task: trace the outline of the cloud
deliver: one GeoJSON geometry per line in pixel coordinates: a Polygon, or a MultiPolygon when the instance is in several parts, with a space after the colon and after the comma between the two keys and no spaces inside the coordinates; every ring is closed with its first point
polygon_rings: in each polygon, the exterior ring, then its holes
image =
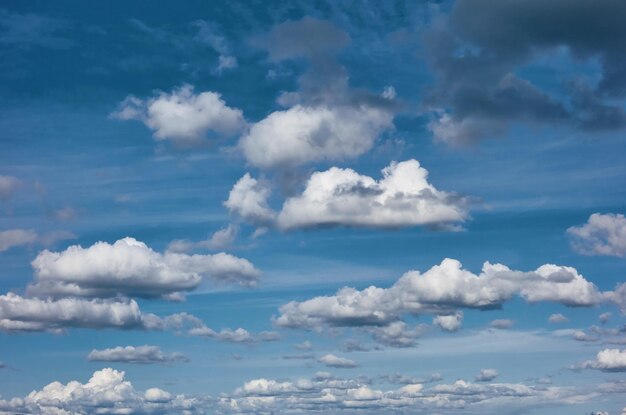
{"type": "Polygon", "coordinates": [[[184,85],[170,93],[161,92],[155,97],[144,100],[131,96],[127,97],[120,105],[117,111],[111,114],[111,117],[122,120],[139,120],[154,132],[154,138],[159,141],[170,140],[177,144],[186,145],[200,143],[209,133],[220,136],[231,136],[242,131],[247,126],[241,110],[228,107],[219,94],[214,92],[203,92],[195,95],[192,85],[184,85]]]}
{"type": "Polygon", "coordinates": [[[180,297],[181,293],[196,289],[205,278],[220,283],[237,283],[241,285],[255,285],[260,275],[259,271],[247,260],[222,253],[211,255],[189,255],[170,252],[160,253],[154,251],[144,243],[133,238],[127,237],[110,244],[106,242],[98,242],[86,249],[76,244],[61,252],[42,251],[32,262],[35,273],[36,281],[28,286],[28,292],[34,295],[102,297],[113,297],[118,295],[144,297],[180,297]]]}
{"type": "Polygon", "coordinates": [[[611,299],[608,294],[599,292],[596,286],[577,273],[575,268],[546,264],[531,272],[514,271],[501,264],[485,263],[479,276],[463,269],[459,261],[445,258],[441,263],[422,273],[410,270],[388,289],[374,286],[361,290],[346,287],[339,290],[335,295],[315,297],[304,301],[292,301],[280,307],[280,315],[273,320],[278,326],[307,329],[329,327],[383,327],[400,320],[404,314],[432,314],[451,317],[437,320],[444,327],[454,329],[460,322],[459,308],[478,309],[497,309],[517,295],[529,303],[542,302],[553,302],[571,306],[592,306],[611,299]]]}
{"type": "Polygon", "coordinates": [[[559,314],[553,314],[549,316],[548,321],[551,323],[555,324],[564,323],[568,321],[567,316],[566,318],[563,314],[557,313],[559,314]]]}
{"type": "Polygon", "coordinates": [[[154,315],[142,313],[136,301],[127,299],[105,300],[95,299],[89,300],[77,298],[63,298],[56,300],[50,299],[26,298],[13,293],[8,293],[0,296],[0,331],[12,332],[29,331],[58,331],[70,327],[93,328],[98,329],[105,328],[128,329],[157,329],[161,319],[154,315]]]}
{"type": "Polygon", "coordinates": [[[10,229],[12,230],[0,231],[0,253],[14,247],[25,245],[33,244],[37,240],[38,236],[36,232],[32,230],[18,229],[10,229]]]}
{"type": "Polygon", "coordinates": [[[349,359],[336,356],[333,354],[327,354],[318,359],[318,361],[328,367],[339,368],[354,368],[358,366],[357,363],[349,359]]]}
{"type": "Polygon", "coordinates": [[[17,188],[21,185],[21,181],[15,177],[12,176],[0,175],[0,200],[6,201],[11,198],[17,188]]]}
{"type": "Polygon", "coordinates": [[[456,313],[449,315],[440,315],[436,316],[433,320],[433,324],[436,325],[445,331],[452,332],[456,331],[461,327],[463,319],[463,312],[457,311],[456,313]]]}
{"type": "Polygon", "coordinates": [[[137,414],[160,413],[201,413],[207,403],[206,399],[187,397],[183,395],[174,395],[161,389],[155,388],[148,389],[144,392],[137,391],[130,382],[125,379],[125,372],[106,368],[93,373],[92,377],[84,384],[77,381],[73,381],[63,384],[57,381],[51,383],[40,390],[35,390],[23,398],[16,398],[9,400],[0,400],[0,411],[6,411],[10,413],[69,414],[99,413],[104,414],[123,414],[130,413],[137,414]]]}
{"type": "Polygon", "coordinates": [[[282,230],[288,230],[328,226],[346,226],[384,228],[395,228],[420,225],[441,226],[453,226],[452,223],[464,221],[468,215],[466,208],[467,201],[451,193],[438,190],[428,182],[428,172],[415,160],[408,160],[399,163],[393,162],[382,170],[382,178],[378,181],[371,177],[358,174],[353,170],[334,167],[325,171],[313,173],[308,180],[302,193],[286,198],[280,212],[275,212],[269,207],[268,200],[270,193],[269,185],[259,182],[247,174],[235,184],[225,204],[232,213],[257,226],[266,226],[270,224],[282,230]]]}
{"type": "Polygon", "coordinates": [[[396,321],[381,327],[374,327],[369,330],[377,342],[381,344],[393,347],[411,347],[415,346],[417,342],[416,339],[420,337],[426,329],[424,325],[413,328],[409,328],[405,322],[401,321],[396,321]]]}
{"type": "Polygon", "coordinates": [[[368,106],[354,107],[305,106],[297,105],[284,111],[276,111],[252,126],[247,134],[243,136],[239,144],[248,162],[254,166],[264,168],[288,167],[321,161],[334,161],[354,158],[363,154],[370,150],[378,136],[384,131],[392,128],[392,116],[386,111],[368,106]]]}
{"type": "Polygon", "coordinates": [[[490,382],[494,380],[499,374],[497,370],[493,369],[481,369],[478,375],[476,376],[475,380],[478,382],[490,382]]]}
{"type": "Polygon", "coordinates": [[[111,362],[122,363],[145,364],[160,364],[178,362],[185,362],[189,360],[181,353],[164,354],[158,346],[146,345],[140,346],[131,346],[110,348],[101,350],[92,350],[86,358],[90,361],[111,362]]]}
{"type": "Polygon", "coordinates": [[[626,35],[621,21],[626,17],[626,8],[620,1],[608,1],[595,8],[584,0],[543,2],[539,0],[524,1],[510,0],[501,1],[494,5],[487,1],[460,0],[455,3],[448,17],[436,19],[423,37],[425,55],[438,83],[426,94],[425,107],[436,110],[429,127],[436,139],[453,145],[466,144],[505,134],[513,122],[549,125],[564,125],[585,131],[617,130],[626,127],[626,111],[611,98],[626,96],[626,61],[623,57],[626,48],[614,40],[626,35]],[[561,72],[562,89],[547,91],[518,76],[520,68],[532,67],[535,63],[561,72]],[[554,65],[596,61],[600,67],[599,81],[591,83],[566,78],[569,72],[554,65]],[[548,63],[541,59],[548,55],[560,57],[548,63]]]}
{"type": "Polygon", "coordinates": [[[185,239],[180,239],[171,241],[167,248],[167,252],[184,253],[198,248],[203,249],[217,250],[226,249],[232,247],[239,231],[239,226],[230,223],[228,226],[213,233],[210,238],[202,241],[195,242],[185,239]]]}
{"type": "Polygon", "coordinates": [[[4,231],[0,231],[0,252],[2,252],[15,247],[27,245],[40,244],[46,246],[50,245],[60,240],[75,239],[76,237],[73,233],[65,231],[55,231],[47,233],[41,235],[31,229],[12,229],[4,231]]]}
{"type": "Polygon", "coordinates": [[[571,239],[572,246],[576,252],[585,255],[602,255],[623,257],[626,256],[626,219],[623,214],[607,214],[593,213],[585,224],[578,226],[570,227],[567,232],[571,239]]]}
{"type": "Polygon", "coordinates": [[[626,350],[614,349],[604,349],[597,353],[596,359],[587,361],[580,365],[581,368],[596,369],[606,372],[626,372],[626,350]]]}
{"type": "Polygon", "coordinates": [[[497,320],[492,320],[489,325],[491,328],[500,329],[506,329],[510,328],[514,325],[515,321],[508,319],[495,319],[497,320]]]}

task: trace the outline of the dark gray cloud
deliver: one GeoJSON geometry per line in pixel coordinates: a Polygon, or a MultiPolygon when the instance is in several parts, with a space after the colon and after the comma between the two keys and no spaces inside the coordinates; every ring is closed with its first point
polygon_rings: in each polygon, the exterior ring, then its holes
{"type": "Polygon", "coordinates": [[[622,40],[626,35],[626,3],[615,0],[596,2],[585,0],[530,1],[506,0],[497,2],[460,0],[456,2],[449,16],[445,19],[436,21],[424,36],[425,51],[428,61],[437,78],[437,85],[431,90],[426,102],[430,108],[445,108],[446,113],[440,113],[430,127],[436,138],[454,144],[462,144],[504,134],[511,122],[524,122],[565,125],[585,130],[614,130],[626,126],[626,114],[623,108],[611,100],[626,95],[626,45],[622,40]],[[561,90],[548,92],[518,76],[519,69],[534,62],[542,56],[565,50],[569,60],[598,62],[600,79],[594,84],[563,75],[561,90]]]}

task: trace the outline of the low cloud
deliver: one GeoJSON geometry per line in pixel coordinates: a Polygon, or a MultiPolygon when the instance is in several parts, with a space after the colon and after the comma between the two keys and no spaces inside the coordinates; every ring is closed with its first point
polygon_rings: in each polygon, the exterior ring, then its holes
{"type": "Polygon", "coordinates": [[[140,346],[128,346],[124,347],[120,346],[101,350],[92,350],[86,358],[91,361],[125,363],[142,364],[161,364],[179,362],[187,362],[188,360],[186,356],[180,353],[164,354],[158,346],[146,345],[140,346]]]}
{"type": "Polygon", "coordinates": [[[570,227],[567,232],[571,239],[572,246],[576,252],[585,255],[599,255],[623,257],[626,256],[626,219],[623,214],[614,214],[610,213],[606,214],[593,213],[585,224],[578,226],[570,227]]]}

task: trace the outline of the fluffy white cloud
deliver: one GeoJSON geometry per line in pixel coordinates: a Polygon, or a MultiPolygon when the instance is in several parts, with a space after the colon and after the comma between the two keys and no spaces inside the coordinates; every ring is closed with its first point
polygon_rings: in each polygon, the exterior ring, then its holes
{"type": "Polygon", "coordinates": [[[161,92],[155,97],[144,100],[130,96],[121,103],[119,110],[110,115],[116,119],[129,120],[133,119],[141,121],[149,128],[154,131],[154,137],[158,140],[169,140],[181,144],[188,144],[200,141],[211,132],[218,135],[229,136],[240,132],[247,126],[241,110],[229,107],[217,92],[203,92],[195,94],[192,86],[185,85],[169,93],[161,92]]]}
{"type": "Polygon", "coordinates": [[[359,156],[370,150],[381,133],[393,127],[393,116],[387,111],[363,105],[359,107],[348,106],[342,107],[296,105],[286,110],[274,112],[251,127],[249,131],[240,141],[239,145],[249,163],[260,168],[286,167],[326,160],[341,160],[359,156]]]}
{"type": "Polygon", "coordinates": [[[49,384],[39,391],[34,391],[25,397],[8,400],[0,400],[0,410],[12,413],[55,414],[61,415],[80,414],[143,414],[166,413],[203,413],[203,409],[206,405],[206,399],[192,398],[181,395],[173,395],[163,390],[156,388],[151,388],[143,392],[136,390],[129,381],[125,380],[125,372],[106,368],[93,373],[92,377],[84,384],[77,381],[71,381],[65,384],[56,381],[49,384]]]}
{"type": "Polygon", "coordinates": [[[68,327],[103,328],[132,329],[154,329],[159,328],[160,318],[152,314],[145,314],[141,312],[137,303],[133,300],[89,300],[77,298],[64,298],[56,300],[49,299],[27,298],[11,293],[0,295],[0,331],[26,331],[61,330],[68,327]]]}
{"type": "Polygon", "coordinates": [[[28,287],[29,293],[36,295],[104,297],[112,297],[118,295],[149,297],[162,297],[175,296],[182,292],[196,289],[205,277],[217,282],[234,282],[244,285],[255,285],[261,273],[247,260],[222,253],[211,255],[189,255],[170,252],[160,253],[154,251],[143,242],[127,237],[113,243],[99,242],[87,248],[76,245],[68,247],[65,251],[59,252],[42,251],[32,262],[35,273],[36,281],[28,287]]]}
{"type": "Polygon", "coordinates": [[[585,255],[603,255],[623,257],[626,256],[626,219],[623,214],[607,214],[593,213],[585,224],[569,228],[567,232],[571,238],[572,247],[578,252],[585,255]]]}
{"type": "Polygon", "coordinates": [[[596,359],[587,361],[580,366],[584,368],[596,369],[607,372],[626,372],[626,349],[622,350],[618,349],[604,349],[597,353],[596,359]]]}
{"type": "Polygon", "coordinates": [[[4,175],[0,175],[0,200],[5,200],[9,199],[20,185],[21,181],[15,177],[11,176],[4,175]]]}
{"type": "Polygon", "coordinates": [[[328,367],[339,368],[354,368],[358,366],[358,364],[350,359],[339,357],[333,354],[326,354],[318,359],[318,361],[328,367]]]}
{"type": "Polygon", "coordinates": [[[258,226],[266,226],[274,222],[276,214],[268,205],[268,201],[271,191],[269,184],[252,178],[250,174],[246,173],[233,187],[227,200],[223,203],[231,212],[244,220],[258,226]]]}
{"type": "Polygon", "coordinates": [[[433,320],[433,324],[441,328],[442,330],[452,332],[457,331],[461,327],[463,319],[463,311],[457,311],[456,313],[448,315],[440,315],[436,316],[433,320]]]}
{"type": "Polygon", "coordinates": [[[499,374],[497,370],[493,369],[481,369],[479,373],[476,377],[475,380],[479,382],[490,382],[496,378],[499,374]]]}
{"type": "Polygon", "coordinates": [[[371,286],[363,290],[358,290],[348,287],[341,289],[333,296],[321,296],[300,302],[292,301],[280,307],[280,314],[275,320],[276,324],[283,327],[306,328],[361,326],[383,326],[399,320],[405,314],[428,313],[455,318],[440,318],[439,322],[451,330],[461,318],[456,313],[458,308],[490,309],[498,307],[515,296],[519,296],[528,302],[550,301],[570,306],[591,306],[607,300],[607,294],[599,292],[595,285],[588,281],[573,268],[553,265],[544,265],[531,272],[514,271],[503,265],[485,263],[479,276],[463,269],[459,260],[446,259],[426,272],[410,271],[403,275],[393,286],[386,288],[371,286]]]}
{"type": "Polygon", "coordinates": [[[118,362],[125,363],[148,364],[162,363],[181,362],[185,362],[189,360],[181,353],[164,354],[158,346],[146,345],[140,346],[128,346],[124,347],[120,346],[101,350],[93,350],[88,354],[87,359],[91,361],[118,362]]]}
{"type": "Polygon", "coordinates": [[[397,163],[393,162],[382,170],[383,177],[378,181],[371,177],[359,174],[353,170],[334,167],[325,171],[313,173],[308,180],[302,193],[285,200],[281,211],[277,213],[271,210],[268,204],[270,192],[269,185],[258,181],[247,174],[235,184],[225,205],[234,213],[250,223],[260,226],[266,226],[270,224],[283,230],[324,226],[350,226],[392,228],[421,225],[446,226],[465,220],[467,216],[466,201],[450,193],[437,190],[427,181],[428,173],[415,159],[397,163]]]}

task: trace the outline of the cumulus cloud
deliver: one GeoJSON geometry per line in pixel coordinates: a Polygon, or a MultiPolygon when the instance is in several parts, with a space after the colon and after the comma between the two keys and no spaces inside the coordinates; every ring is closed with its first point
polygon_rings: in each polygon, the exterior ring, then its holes
{"type": "Polygon", "coordinates": [[[441,328],[442,330],[452,332],[457,331],[461,327],[463,319],[463,312],[457,311],[456,313],[449,315],[440,315],[436,316],[433,320],[433,324],[441,328]]]}
{"type": "Polygon", "coordinates": [[[605,349],[598,352],[595,360],[588,360],[579,367],[591,369],[597,369],[606,372],[626,372],[626,350],[614,349],[605,349]]]}
{"type": "Polygon", "coordinates": [[[354,368],[358,366],[358,364],[350,359],[339,357],[333,354],[327,354],[318,359],[318,361],[328,367],[339,368],[354,368]]]}
{"type": "Polygon", "coordinates": [[[158,346],[148,345],[130,346],[123,347],[121,346],[99,350],[93,349],[86,358],[90,361],[111,362],[123,363],[146,364],[182,362],[188,361],[185,355],[178,353],[164,354],[158,346]]]}
{"type": "Polygon", "coordinates": [[[494,380],[499,374],[497,370],[493,369],[481,369],[479,373],[476,377],[475,380],[478,382],[490,382],[494,380]]]}
{"type": "Polygon", "coordinates": [[[377,342],[387,346],[398,347],[411,347],[416,345],[418,339],[423,333],[426,327],[423,325],[411,328],[403,321],[396,321],[387,325],[379,327],[374,327],[369,330],[377,342]]]}
{"type": "Polygon", "coordinates": [[[299,302],[294,300],[280,307],[280,315],[274,320],[277,325],[284,327],[312,329],[310,328],[360,326],[381,327],[400,320],[404,314],[433,314],[452,318],[439,319],[440,323],[452,330],[460,324],[461,314],[457,314],[458,308],[481,309],[497,308],[517,295],[528,302],[553,302],[571,306],[591,306],[607,300],[607,294],[600,292],[594,284],[588,281],[573,268],[548,264],[542,266],[534,271],[526,272],[512,270],[501,264],[484,263],[481,274],[477,275],[463,269],[459,261],[445,258],[441,263],[424,272],[410,271],[403,275],[395,284],[388,288],[372,286],[362,290],[345,287],[332,296],[322,296],[299,302]]]}
{"type": "Polygon", "coordinates": [[[187,145],[200,142],[210,134],[221,136],[231,136],[244,130],[247,125],[241,110],[227,106],[219,93],[209,91],[195,94],[192,86],[184,85],[170,93],[160,92],[157,96],[143,100],[133,96],[127,97],[120,105],[117,111],[111,114],[111,117],[122,120],[137,120],[142,122],[154,132],[154,138],[159,141],[168,140],[178,144],[187,145]]]}
{"type": "Polygon", "coordinates": [[[626,219],[623,214],[607,214],[593,213],[585,224],[578,226],[570,227],[567,232],[571,239],[572,246],[576,252],[586,255],[602,255],[623,257],[626,256],[626,219]]]}
{"type": "Polygon", "coordinates": [[[345,226],[391,228],[422,225],[450,227],[455,223],[464,221],[467,217],[467,201],[451,193],[438,190],[428,182],[428,172],[415,159],[397,163],[393,162],[382,170],[383,177],[378,181],[371,177],[359,174],[353,170],[334,167],[325,171],[313,173],[308,180],[302,193],[286,199],[280,212],[275,212],[269,207],[268,200],[270,193],[269,185],[259,182],[247,174],[235,184],[225,204],[231,212],[253,224],[266,226],[270,224],[282,230],[288,230],[326,226],[345,226]]]}
{"type": "Polygon", "coordinates": [[[11,176],[4,175],[0,175],[0,200],[7,200],[11,198],[15,191],[20,185],[21,181],[15,177],[11,176]]]}
{"type": "Polygon", "coordinates": [[[357,157],[370,150],[378,136],[384,131],[393,127],[392,116],[388,111],[363,105],[358,107],[351,106],[335,107],[325,106],[307,106],[297,105],[283,111],[276,111],[252,126],[247,134],[243,136],[239,144],[248,162],[254,166],[263,168],[288,167],[319,161],[334,161],[357,157]]]}
{"type": "Polygon", "coordinates": [[[90,413],[109,414],[127,414],[172,413],[202,413],[207,403],[206,398],[195,398],[172,394],[159,388],[150,388],[143,392],[136,390],[130,382],[125,379],[125,372],[106,368],[93,373],[92,377],[84,384],[77,381],[71,381],[65,384],[56,381],[49,384],[40,390],[35,390],[23,398],[14,398],[10,400],[0,400],[0,411],[6,411],[10,413],[67,414],[86,414],[90,413]]]}
{"type": "Polygon", "coordinates": [[[42,331],[46,330],[57,331],[68,327],[134,329],[154,329],[159,327],[160,319],[155,315],[142,313],[135,300],[112,300],[69,298],[63,298],[56,300],[50,299],[26,298],[13,293],[8,293],[0,296],[0,331],[16,332],[21,331],[42,331]]]}
{"type": "Polygon", "coordinates": [[[71,246],[61,252],[41,251],[32,263],[35,273],[36,281],[27,288],[32,295],[103,297],[113,297],[119,295],[145,297],[179,297],[180,293],[196,289],[205,278],[221,283],[227,282],[245,285],[255,285],[260,275],[259,271],[247,260],[222,253],[211,255],[189,255],[170,252],[160,253],[154,251],[144,243],[133,238],[127,237],[110,244],[106,242],[99,242],[87,248],[77,245],[71,246]]]}

